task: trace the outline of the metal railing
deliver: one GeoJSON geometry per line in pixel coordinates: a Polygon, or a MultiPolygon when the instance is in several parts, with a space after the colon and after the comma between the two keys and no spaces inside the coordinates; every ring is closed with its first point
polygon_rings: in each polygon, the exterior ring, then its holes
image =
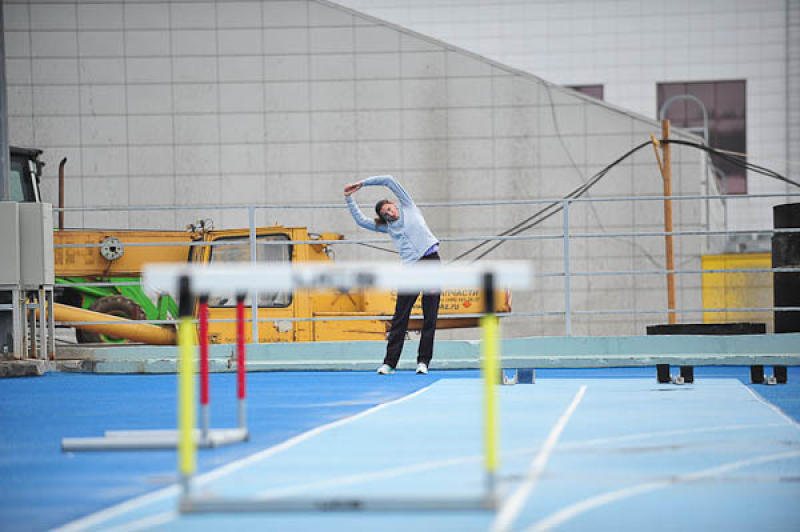
{"type": "MultiPolygon", "coordinates": [[[[572,282],[574,278],[601,277],[722,274],[727,273],[798,273],[800,268],[757,268],[703,269],[691,268],[631,270],[572,271],[572,248],[576,240],[585,239],[656,238],[670,235],[674,237],[752,235],[772,235],[780,233],[798,233],[800,229],[764,229],[746,230],[688,229],[665,231],[572,232],[570,214],[577,205],[614,202],[685,201],[768,199],[786,199],[800,197],[800,193],[782,193],[778,194],[755,194],[747,196],[691,195],[665,197],[661,196],[586,197],[573,198],[439,202],[425,202],[417,205],[430,208],[501,207],[548,204],[561,211],[561,231],[542,234],[449,236],[440,238],[442,243],[561,241],[563,271],[534,273],[534,278],[541,279],[562,278],[564,283],[563,310],[545,310],[533,312],[513,312],[499,314],[508,319],[529,319],[539,317],[564,317],[564,335],[573,335],[573,316],[612,315],[692,314],[711,312],[763,312],[800,310],[794,307],[748,307],[712,308],[578,309],[574,308],[572,282]]],[[[109,207],[76,207],[53,210],[69,212],[106,212],[208,210],[246,210],[248,217],[248,238],[211,241],[175,242],[123,242],[126,247],[184,246],[188,247],[223,246],[249,244],[251,263],[257,262],[257,245],[315,244],[338,245],[387,244],[387,238],[328,240],[321,239],[301,240],[257,240],[256,215],[258,211],[324,209],[347,209],[343,203],[332,204],[257,205],[147,206],[109,207]]],[[[258,297],[253,297],[251,302],[252,336],[257,342],[259,323],[280,321],[293,322],[376,320],[390,320],[391,316],[382,315],[364,316],[259,318],[258,297]]],[[[103,287],[142,284],[138,282],[86,282],[70,284],[77,287],[103,287]]],[[[90,244],[59,244],[55,248],[100,248],[102,243],[90,244]]],[[[440,315],[440,319],[448,319],[478,317],[475,313],[440,315]]],[[[73,322],[59,322],[62,326],[115,323],[119,322],[73,322]]],[[[174,324],[176,320],[142,320],[137,323],[174,324]]],[[[236,320],[214,319],[210,323],[234,322],[236,320]]],[[[689,257],[700,260],[699,254],[689,257]]]]}

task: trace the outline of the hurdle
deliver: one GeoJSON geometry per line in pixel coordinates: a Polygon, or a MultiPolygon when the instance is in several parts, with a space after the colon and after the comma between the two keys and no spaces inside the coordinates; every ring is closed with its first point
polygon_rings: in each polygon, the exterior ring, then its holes
{"type": "MultiPolygon", "coordinates": [[[[244,294],[237,295],[236,315],[237,325],[237,409],[238,427],[210,429],[208,314],[208,296],[204,294],[199,297],[198,314],[200,358],[199,365],[201,424],[199,429],[194,428],[194,413],[183,413],[188,416],[189,429],[196,446],[200,448],[213,448],[245,441],[249,438],[246,416],[244,317],[244,294]]],[[[179,442],[180,431],[171,429],[158,429],[154,430],[107,430],[102,437],[71,437],[62,439],[61,446],[63,452],[150,450],[176,449],[179,442]]],[[[195,357],[194,342],[195,332],[191,317],[194,300],[181,300],[182,308],[181,316],[183,320],[179,322],[179,350],[188,349],[186,356],[179,356],[179,395],[183,389],[180,383],[183,374],[180,370],[180,365],[186,363],[190,374],[193,372],[193,364],[195,357]],[[184,341],[180,341],[180,335],[184,336],[184,341]]]]}
{"type": "MultiPolygon", "coordinates": [[[[484,459],[483,464],[485,479],[484,493],[474,497],[420,498],[378,498],[369,496],[353,498],[304,498],[292,497],[268,498],[227,497],[194,493],[193,478],[196,472],[196,441],[190,434],[191,425],[183,420],[180,425],[178,469],[182,487],[178,510],[184,513],[294,512],[405,511],[492,511],[498,506],[496,474],[499,464],[499,434],[495,388],[499,384],[500,346],[499,320],[494,311],[494,288],[529,288],[533,276],[529,263],[520,261],[499,262],[489,261],[475,265],[446,265],[419,263],[410,265],[365,263],[245,265],[234,264],[202,267],[195,265],[154,265],[144,269],[143,284],[155,290],[177,290],[180,302],[193,300],[194,294],[221,291],[238,293],[317,288],[332,288],[344,291],[356,288],[387,289],[415,292],[427,290],[462,289],[480,287],[483,292],[485,306],[481,320],[482,335],[481,340],[483,389],[484,459]]],[[[193,394],[185,374],[191,371],[191,365],[185,362],[191,355],[191,336],[179,333],[181,385],[179,421],[194,411],[193,394]]]]}

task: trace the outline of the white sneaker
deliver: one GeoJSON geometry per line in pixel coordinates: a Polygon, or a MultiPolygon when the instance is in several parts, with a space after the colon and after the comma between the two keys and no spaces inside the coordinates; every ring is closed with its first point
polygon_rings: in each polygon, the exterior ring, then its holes
{"type": "Polygon", "coordinates": [[[416,370],[417,375],[418,374],[428,374],[428,366],[424,363],[418,363],[416,370]]]}
{"type": "Polygon", "coordinates": [[[394,373],[395,371],[392,367],[387,364],[383,364],[378,368],[377,373],[381,375],[390,375],[394,373]]]}

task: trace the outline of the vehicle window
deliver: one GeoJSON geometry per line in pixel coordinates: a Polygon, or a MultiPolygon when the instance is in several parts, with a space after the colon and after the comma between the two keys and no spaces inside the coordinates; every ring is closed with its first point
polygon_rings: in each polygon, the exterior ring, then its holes
{"type": "MultiPolygon", "coordinates": [[[[256,250],[256,257],[258,262],[291,262],[291,244],[281,244],[273,242],[288,241],[289,237],[285,234],[271,234],[257,237],[256,250]]],[[[251,261],[250,250],[250,244],[246,242],[241,244],[222,245],[212,246],[210,263],[226,262],[247,262],[251,261]]],[[[264,293],[258,293],[258,306],[264,308],[278,308],[290,306],[292,299],[292,292],[288,291],[264,293]]],[[[235,294],[223,294],[211,294],[209,298],[209,305],[217,307],[232,307],[236,305],[235,294]]],[[[242,236],[233,238],[217,239],[217,241],[232,240],[242,240],[242,236]]],[[[250,305],[249,295],[245,302],[246,306],[250,305]]]]}
{"type": "Polygon", "coordinates": [[[12,157],[10,164],[10,201],[22,202],[29,201],[35,201],[35,197],[31,188],[31,184],[21,161],[12,157]]]}

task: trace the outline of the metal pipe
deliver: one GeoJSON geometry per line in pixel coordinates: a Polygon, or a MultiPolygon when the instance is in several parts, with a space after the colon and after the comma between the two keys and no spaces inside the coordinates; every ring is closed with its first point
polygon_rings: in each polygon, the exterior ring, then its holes
{"type": "MultiPolygon", "coordinates": [[[[264,323],[277,321],[298,322],[351,321],[367,320],[390,321],[392,316],[351,316],[303,318],[263,318],[258,321],[264,323]]],[[[729,312],[770,312],[778,310],[789,311],[800,311],[800,307],[776,307],[772,307],[712,308],[675,310],[676,313],[729,312]]],[[[159,323],[168,324],[176,324],[179,320],[142,320],[140,321],[123,323],[113,322],[85,322],[59,321],[58,324],[64,326],[117,324],[123,326],[159,323]]],[[[564,310],[552,311],[520,312],[496,313],[496,316],[508,319],[534,317],[561,316],[565,314],[564,310]]],[[[664,309],[608,310],[573,310],[572,314],[592,314],[627,313],[631,314],[642,313],[655,313],[662,314],[668,311],[664,309]]],[[[480,318],[482,314],[458,314],[439,316],[440,320],[464,318],[480,318]]],[[[210,319],[208,323],[235,323],[236,319],[210,319]]],[[[197,319],[192,321],[197,324],[197,319]]]]}
{"type": "MultiPolygon", "coordinates": [[[[71,212],[91,211],[110,212],[146,211],[158,211],[169,210],[173,211],[205,209],[222,210],[243,210],[251,208],[258,210],[287,210],[330,209],[337,210],[346,209],[347,205],[336,204],[257,205],[248,205],[244,204],[234,205],[211,204],[186,206],[167,205],[115,206],[101,206],[67,207],[63,210],[71,212]]],[[[467,207],[541,204],[562,202],[565,198],[540,198],[538,199],[513,200],[471,201],[449,202],[434,202],[418,203],[419,207],[467,207]]],[[[777,198],[800,197],[800,193],[764,193],[762,194],[732,195],[688,195],[672,196],[672,200],[713,199],[734,200],[760,198],[777,198]]],[[[663,200],[663,196],[646,196],[586,197],[569,198],[572,203],[587,202],[601,202],[663,200]]]]}
{"type": "Polygon", "coordinates": [[[126,319],[58,303],[53,303],[54,317],[56,321],[82,322],[87,324],[73,325],[81,329],[127,339],[132,341],[158,345],[174,345],[176,338],[175,331],[170,329],[126,319]]]}
{"type": "MultiPolygon", "coordinates": [[[[708,114],[707,108],[701,100],[695,96],[690,94],[679,94],[671,97],[663,104],[659,112],[659,120],[664,121],[666,118],[666,114],[670,106],[678,100],[688,100],[697,104],[701,109],[703,116],[703,129],[702,127],[704,144],[708,145],[709,141],[708,114]]],[[[686,129],[694,129],[692,128],[683,128],[686,129]]]]}
{"type": "Polygon", "coordinates": [[[10,199],[10,152],[8,134],[8,122],[7,89],[5,69],[5,56],[3,2],[0,2],[0,52],[0,92],[0,201],[4,201],[10,199]]]}
{"type": "Polygon", "coordinates": [[[565,293],[564,297],[565,303],[565,335],[570,337],[572,333],[571,318],[571,290],[570,273],[569,224],[569,201],[563,202],[563,235],[564,257],[564,289],[565,293]]]}
{"type": "MultiPolygon", "coordinates": [[[[256,228],[255,209],[251,206],[248,210],[249,235],[249,239],[251,262],[254,266],[257,262],[257,241],[256,228]]],[[[251,296],[251,343],[259,343],[258,312],[258,292],[254,292],[251,296]]]]}
{"type": "Polygon", "coordinates": [[[64,196],[64,190],[65,186],[64,181],[64,168],[68,158],[64,157],[59,163],[58,178],[58,200],[59,204],[58,221],[58,226],[59,230],[64,230],[64,203],[65,205],[64,196]]]}
{"type": "MultiPolygon", "coordinates": [[[[761,234],[770,235],[778,233],[799,233],[800,229],[788,229],[779,229],[721,231],[692,230],[665,232],[590,233],[579,233],[571,234],[570,238],[608,238],[638,236],[664,236],[668,235],[681,236],[728,235],[754,235],[761,234]]],[[[438,239],[442,242],[468,242],[488,240],[495,241],[558,240],[563,239],[563,233],[517,236],[502,236],[482,235],[466,237],[444,237],[438,239]]],[[[281,245],[326,244],[357,245],[367,243],[386,243],[386,239],[359,239],[354,240],[262,240],[258,245],[281,245]]],[[[249,240],[233,240],[229,241],[221,241],[194,243],[153,242],[149,243],[139,242],[124,243],[128,247],[210,246],[208,247],[247,244],[249,240]]],[[[96,248],[101,248],[103,243],[96,244],[55,244],[53,249],[96,248]]]]}

